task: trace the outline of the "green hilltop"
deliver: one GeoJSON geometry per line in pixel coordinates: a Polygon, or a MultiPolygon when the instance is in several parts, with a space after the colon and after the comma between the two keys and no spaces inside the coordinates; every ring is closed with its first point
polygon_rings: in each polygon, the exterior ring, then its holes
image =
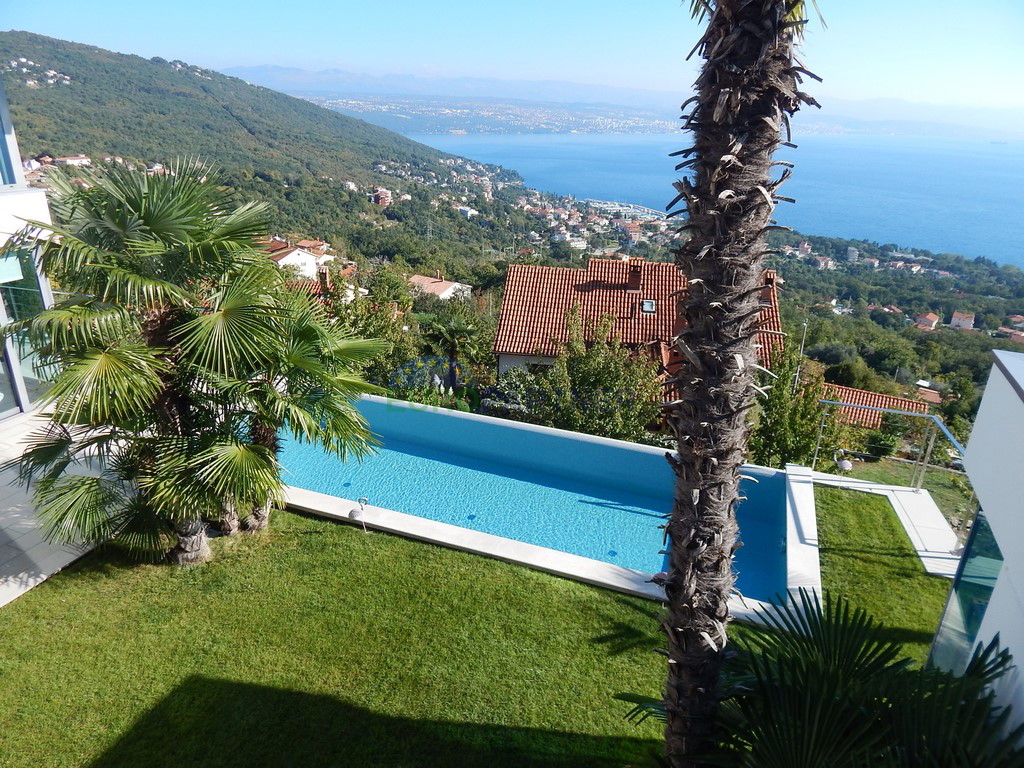
{"type": "MultiPolygon", "coordinates": [[[[492,201],[465,172],[455,180],[452,163],[467,163],[393,132],[293,97],[183,62],[127,55],[20,31],[0,32],[0,65],[22,156],[86,154],[95,160],[113,156],[137,163],[170,163],[180,158],[199,158],[218,168],[220,181],[246,199],[269,202],[271,230],[280,234],[328,239],[350,257],[404,262],[406,268],[430,274],[437,270],[477,286],[499,286],[504,282],[504,265],[482,255],[508,251],[536,226],[510,203],[517,188],[507,188],[492,201]],[[368,202],[366,193],[373,184],[395,190],[395,203],[386,209],[368,202]],[[468,201],[480,215],[470,220],[453,209],[453,200],[468,201]]],[[[521,182],[517,173],[487,165],[487,175],[505,182],[521,182]]]]}
{"type": "Polygon", "coordinates": [[[406,162],[416,166],[434,166],[444,154],[387,130],[286,95],[183,62],[127,55],[20,31],[0,32],[0,64],[9,71],[9,62],[24,58],[35,64],[28,74],[6,72],[4,78],[22,153],[28,157],[44,152],[59,155],[82,153],[95,157],[113,155],[165,164],[179,157],[202,157],[226,169],[284,177],[305,173],[365,184],[380,180],[373,170],[375,163],[406,162]],[[47,69],[69,76],[70,81],[48,85],[43,77],[47,69]],[[37,85],[25,83],[38,72],[37,85]]]}

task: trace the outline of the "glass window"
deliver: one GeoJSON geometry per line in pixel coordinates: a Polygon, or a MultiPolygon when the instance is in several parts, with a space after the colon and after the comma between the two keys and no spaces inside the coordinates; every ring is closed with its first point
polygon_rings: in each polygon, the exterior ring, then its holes
{"type": "MultiPolygon", "coordinates": [[[[8,318],[13,321],[28,319],[42,310],[44,305],[35,268],[34,251],[26,248],[13,248],[0,257],[0,295],[8,318]]],[[[15,351],[21,363],[22,374],[31,401],[35,401],[49,386],[37,363],[36,357],[22,332],[12,336],[15,351]]],[[[0,411],[4,403],[0,402],[0,411]]]]}
{"type": "Polygon", "coordinates": [[[941,621],[932,646],[929,663],[936,666],[959,674],[964,670],[978,639],[978,633],[1003,562],[1002,555],[992,531],[983,513],[979,510],[941,621]]]}
{"type": "Polygon", "coordinates": [[[10,143],[7,128],[0,123],[0,184],[7,185],[14,184],[16,180],[14,174],[12,162],[17,159],[20,163],[20,158],[11,158],[10,143]]]}

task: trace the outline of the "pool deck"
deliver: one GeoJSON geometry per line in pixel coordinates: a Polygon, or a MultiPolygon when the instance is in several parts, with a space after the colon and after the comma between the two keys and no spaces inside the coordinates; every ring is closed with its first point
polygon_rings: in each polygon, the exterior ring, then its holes
{"type": "MultiPolygon", "coordinates": [[[[86,548],[49,543],[43,538],[40,525],[27,492],[23,487],[11,484],[17,478],[13,469],[0,473],[0,606],[6,605],[83,555],[86,548]]],[[[22,414],[0,422],[0,461],[6,461],[21,455],[30,432],[41,424],[33,414],[22,414]]]]}
{"type": "Polygon", "coordinates": [[[912,488],[879,484],[854,477],[813,472],[814,483],[881,495],[888,499],[911,542],[926,571],[930,574],[952,579],[955,575],[960,561],[959,539],[926,489],[918,491],[912,488]]]}

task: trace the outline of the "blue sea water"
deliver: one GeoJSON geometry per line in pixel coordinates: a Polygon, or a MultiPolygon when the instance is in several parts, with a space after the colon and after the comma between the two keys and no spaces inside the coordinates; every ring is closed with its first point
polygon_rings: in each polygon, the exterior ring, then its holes
{"type": "MultiPolygon", "coordinates": [[[[662,516],[671,510],[675,480],[661,451],[545,432],[502,420],[473,418],[447,412],[365,400],[359,406],[383,444],[374,455],[361,461],[341,461],[316,447],[285,439],[281,457],[288,484],[350,500],[366,497],[372,505],[652,573],[662,570],[662,516]]],[[[786,588],[786,562],[780,546],[785,537],[785,484],[780,475],[761,473],[757,485],[744,481],[742,493],[749,498],[737,509],[744,545],[737,553],[738,587],[745,596],[767,601],[786,588]]]]}
{"type": "MultiPolygon", "coordinates": [[[[776,211],[779,222],[806,234],[860,239],[973,257],[982,256],[1024,268],[1024,141],[970,143],[950,138],[855,134],[797,137],[798,149],[783,149],[778,157],[796,164],[795,174],[783,188],[783,194],[797,199],[796,205],[781,203],[776,211]]],[[[685,135],[681,134],[581,134],[411,135],[413,139],[450,153],[518,170],[528,186],[549,192],[587,198],[630,202],[662,210],[675,193],[670,184],[677,176],[670,153],[686,146],[685,135]]]]}

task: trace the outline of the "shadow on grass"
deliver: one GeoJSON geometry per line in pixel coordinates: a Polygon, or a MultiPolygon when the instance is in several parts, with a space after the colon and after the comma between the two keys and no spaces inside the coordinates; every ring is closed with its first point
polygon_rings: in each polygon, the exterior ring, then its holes
{"type": "Polygon", "coordinates": [[[881,547],[862,546],[858,547],[850,547],[822,545],[819,550],[823,555],[834,555],[847,557],[870,556],[887,558],[921,560],[915,551],[911,551],[881,547]]]}
{"type": "Polygon", "coordinates": [[[926,631],[884,625],[879,632],[879,637],[886,641],[890,641],[899,643],[903,645],[912,644],[930,645],[934,637],[934,633],[926,631]]]}
{"type": "Polygon", "coordinates": [[[642,621],[636,622],[624,621],[617,617],[612,617],[603,613],[593,616],[593,624],[603,626],[604,632],[592,638],[594,644],[606,646],[610,656],[621,655],[638,649],[647,651],[664,646],[664,639],[660,627],[665,610],[660,604],[617,595],[613,598],[616,603],[633,612],[642,621]]]}
{"type": "Polygon", "coordinates": [[[111,768],[125,766],[336,766],[429,768],[435,766],[564,768],[590,766],[654,765],[653,756],[661,748],[658,741],[649,739],[605,737],[508,726],[423,720],[379,714],[333,697],[198,676],[188,678],[134,724],[112,747],[90,764],[91,768],[111,768]]]}

